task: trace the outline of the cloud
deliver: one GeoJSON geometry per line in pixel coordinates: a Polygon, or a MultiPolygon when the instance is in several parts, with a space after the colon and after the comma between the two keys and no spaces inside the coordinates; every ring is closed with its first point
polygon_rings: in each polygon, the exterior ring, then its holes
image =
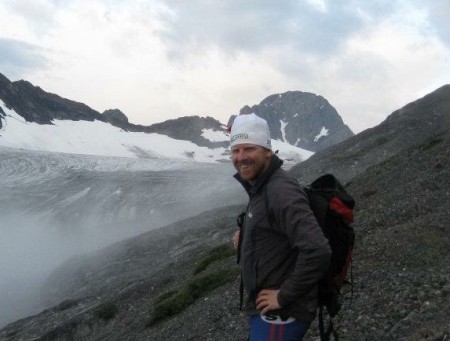
{"type": "Polygon", "coordinates": [[[244,2],[237,0],[217,3],[206,0],[189,1],[175,0],[166,0],[169,11],[160,19],[165,25],[160,37],[169,45],[171,54],[181,58],[191,54],[203,54],[205,50],[214,46],[228,53],[236,53],[240,51],[256,53],[269,49],[289,47],[301,54],[322,58],[330,57],[346,48],[346,44],[354,35],[358,35],[369,27],[378,26],[395,19],[409,25],[411,21],[405,21],[403,17],[408,18],[412,12],[428,12],[428,20],[423,25],[429,25],[428,35],[433,34],[445,40],[449,39],[447,17],[449,5],[443,0],[428,7],[421,7],[415,2],[405,2],[377,1],[376,3],[359,0],[342,2],[314,0],[304,1],[287,0],[282,2],[251,0],[244,2]]]}
{"type": "Polygon", "coordinates": [[[11,39],[6,39],[0,38],[0,55],[2,56],[0,60],[0,69],[12,78],[20,77],[20,75],[27,70],[29,70],[48,67],[46,58],[45,58],[43,49],[37,46],[20,41],[11,39]]]}
{"type": "Polygon", "coordinates": [[[10,13],[25,20],[27,25],[34,31],[41,34],[51,29],[54,23],[54,16],[52,15],[56,9],[55,3],[53,1],[43,0],[26,0],[22,1],[6,0],[4,3],[4,5],[8,11],[10,13]]]}
{"type": "Polygon", "coordinates": [[[162,36],[172,46],[172,52],[177,51],[182,47],[184,53],[202,53],[209,45],[218,46],[228,52],[246,51],[256,53],[267,48],[280,47],[288,45],[307,53],[319,54],[333,52],[355,31],[361,26],[362,22],[361,16],[348,5],[336,5],[333,1],[325,6],[318,6],[316,2],[304,2],[292,0],[279,2],[269,1],[236,1],[213,2],[205,0],[195,1],[168,1],[172,14],[163,18],[167,29],[162,36]]]}
{"type": "Polygon", "coordinates": [[[428,21],[432,29],[438,38],[448,47],[450,47],[450,27],[449,23],[450,13],[450,2],[446,0],[435,0],[427,3],[428,21]]]}
{"type": "Polygon", "coordinates": [[[7,77],[26,79],[48,91],[85,103],[100,112],[109,108],[120,108],[133,123],[149,124],[184,115],[210,115],[225,122],[243,106],[256,104],[271,94],[294,90],[313,92],[327,98],[354,130],[359,131],[380,122],[392,111],[450,81],[450,35],[448,22],[450,3],[445,0],[429,2],[414,0],[368,2],[363,0],[335,1],[323,0],[287,1],[251,0],[212,1],[208,0],[121,0],[29,0],[19,1],[6,0],[0,3],[0,21],[2,25],[3,55],[7,56],[0,66],[7,77]]]}

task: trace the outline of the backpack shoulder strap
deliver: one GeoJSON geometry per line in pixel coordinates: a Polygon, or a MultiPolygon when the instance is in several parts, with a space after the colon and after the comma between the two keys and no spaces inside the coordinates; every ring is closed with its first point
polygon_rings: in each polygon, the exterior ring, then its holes
{"type": "Polygon", "coordinates": [[[276,225],[276,221],[275,216],[270,206],[269,201],[269,197],[267,191],[267,186],[264,186],[264,197],[266,213],[267,213],[270,226],[271,226],[272,229],[275,223],[276,225]]]}

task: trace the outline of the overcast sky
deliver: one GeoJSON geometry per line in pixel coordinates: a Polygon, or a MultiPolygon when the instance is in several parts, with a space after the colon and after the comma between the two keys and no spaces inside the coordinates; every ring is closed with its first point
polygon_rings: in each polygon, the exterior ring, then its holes
{"type": "Polygon", "coordinates": [[[394,110],[450,82],[450,0],[375,1],[359,0],[272,0],[151,0],[0,0],[0,72],[13,81],[25,79],[49,92],[86,104],[99,112],[113,108],[121,109],[132,123],[147,125],[186,115],[212,116],[224,123],[244,106],[257,104],[270,95],[295,90],[314,93],[325,97],[337,110],[345,122],[356,133],[380,123],[394,110]]]}

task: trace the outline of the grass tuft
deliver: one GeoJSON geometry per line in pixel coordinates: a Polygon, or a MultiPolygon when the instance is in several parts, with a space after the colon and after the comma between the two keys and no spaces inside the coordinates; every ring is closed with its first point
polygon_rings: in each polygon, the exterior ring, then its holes
{"type": "Polygon", "coordinates": [[[423,143],[421,147],[422,147],[422,150],[428,150],[441,143],[444,141],[443,138],[439,137],[432,137],[423,143]]]}
{"type": "Polygon", "coordinates": [[[195,277],[178,291],[164,294],[159,298],[157,300],[150,320],[147,325],[147,327],[151,327],[162,321],[179,314],[198,299],[206,295],[215,289],[228,283],[233,281],[239,273],[239,269],[236,267],[229,267],[222,270],[201,275],[195,277]]]}
{"type": "Polygon", "coordinates": [[[94,314],[95,317],[105,320],[109,320],[113,318],[114,318],[118,311],[118,310],[117,306],[113,303],[105,303],[100,305],[95,309],[94,314]]]}
{"type": "Polygon", "coordinates": [[[224,244],[222,245],[212,249],[207,256],[203,259],[201,261],[198,265],[194,270],[193,275],[197,274],[205,270],[209,265],[213,263],[221,260],[226,259],[236,254],[236,252],[232,247],[232,246],[228,244],[224,244]]]}

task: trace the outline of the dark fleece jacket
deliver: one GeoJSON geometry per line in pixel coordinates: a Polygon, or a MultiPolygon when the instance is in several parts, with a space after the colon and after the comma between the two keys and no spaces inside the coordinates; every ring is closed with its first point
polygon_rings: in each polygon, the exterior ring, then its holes
{"type": "Polygon", "coordinates": [[[245,307],[248,314],[258,314],[255,305],[256,295],[263,289],[280,289],[278,300],[282,308],[273,312],[284,316],[291,316],[300,321],[310,322],[315,318],[318,304],[317,300],[318,290],[317,282],[327,269],[331,252],[328,242],[319,226],[309,205],[308,195],[305,191],[291,175],[281,168],[282,162],[275,154],[268,169],[256,179],[254,186],[242,180],[238,173],[234,176],[245,188],[249,196],[249,202],[245,216],[243,229],[241,232],[240,259],[242,270],[244,289],[246,294],[245,307]]]}

